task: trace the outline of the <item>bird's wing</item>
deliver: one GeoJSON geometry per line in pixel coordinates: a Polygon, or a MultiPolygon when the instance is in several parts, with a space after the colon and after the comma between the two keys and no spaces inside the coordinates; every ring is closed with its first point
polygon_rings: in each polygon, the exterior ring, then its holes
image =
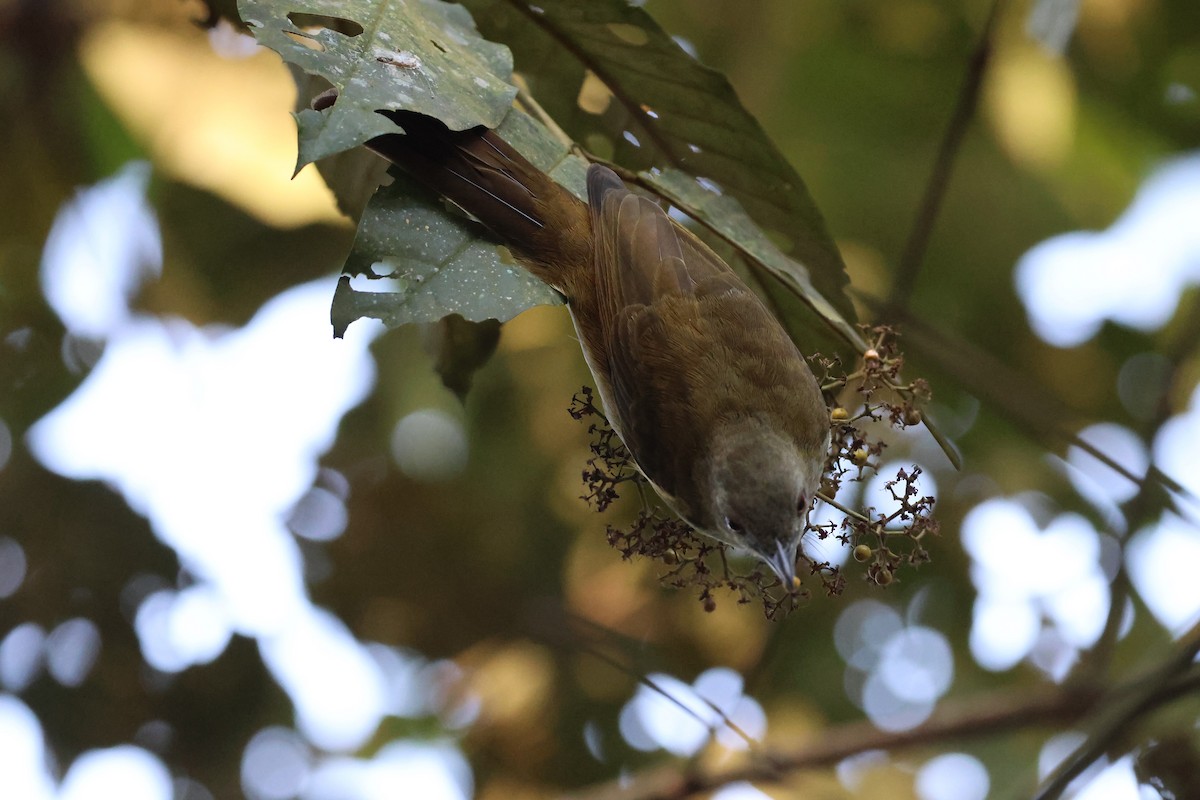
{"type": "MultiPolygon", "coordinates": [[[[674,223],[656,203],[629,192],[612,171],[595,165],[589,170],[588,185],[595,243],[595,294],[605,343],[613,414],[627,446],[644,473],[669,495],[681,491],[681,476],[690,473],[705,447],[695,417],[697,407],[714,399],[695,395],[715,388],[706,368],[711,362],[708,346],[717,344],[711,312],[727,294],[741,301],[758,302],[727,265],[700,241],[674,223]]],[[[694,498],[676,497],[682,504],[692,505],[694,498]]]]}
{"type": "Polygon", "coordinates": [[[704,244],[678,225],[653,201],[629,191],[614,172],[605,167],[594,165],[588,171],[588,193],[596,242],[596,280],[601,302],[611,310],[632,305],[651,305],[664,295],[690,295],[728,288],[744,288],[730,268],[704,244]]]}

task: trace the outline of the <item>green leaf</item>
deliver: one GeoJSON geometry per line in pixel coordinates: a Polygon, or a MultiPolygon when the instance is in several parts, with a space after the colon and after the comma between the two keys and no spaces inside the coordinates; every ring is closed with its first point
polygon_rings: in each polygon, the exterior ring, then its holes
{"type": "Polygon", "coordinates": [[[535,97],[547,94],[546,103],[573,138],[592,150],[595,138],[609,142],[615,161],[639,169],[670,167],[711,182],[739,203],[752,220],[772,237],[788,243],[778,250],[807,269],[811,286],[839,315],[835,325],[856,322],[855,312],[845,293],[847,281],[843,260],[801,178],[742,105],[725,77],[690,57],[646,12],[624,0],[540,0],[531,6],[499,0],[465,0],[484,36],[510,45],[535,97]],[[610,109],[599,115],[563,114],[548,96],[551,92],[574,99],[579,89],[569,92],[563,84],[569,77],[577,80],[585,68],[611,91],[610,109]]]}
{"type": "MultiPolygon", "coordinates": [[[[507,250],[493,241],[483,227],[449,210],[438,197],[399,170],[392,170],[394,183],[377,191],[362,214],[353,247],[343,271],[372,278],[391,277],[399,283],[400,291],[378,292],[355,290],[344,277],[335,294],[332,319],[338,337],[353,320],[363,316],[379,319],[391,327],[417,322],[431,322],[455,313],[470,321],[493,319],[504,322],[534,305],[562,304],[562,296],[517,265],[507,250]]],[[[586,194],[586,163],[525,113],[513,108],[496,130],[506,141],[582,199],[586,194]]]]}
{"type": "Polygon", "coordinates": [[[808,270],[802,264],[786,255],[749,217],[736,199],[719,191],[718,187],[674,169],[639,173],[642,180],[684,211],[704,224],[728,242],[736,244],[750,259],[753,266],[770,271],[846,340],[861,350],[867,346],[857,328],[849,322],[813,286],[808,270]]]}
{"type": "Polygon", "coordinates": [[[312,161],[356,147],[374,136],[398,131],[392,122],[376,112],[380,109],[408,109],[439,118],[456,131],[477,125],[497,126],[511,107],[517,89],[511,85],[512,59],[508,48],[482,40],[465,8],[436,0],[239,0],[239,12],[260,43],[276,51],[287,61],[328,80],[340,91],[337,103],[322,111],[306,109],[296,114],[299,131],[298,169],[312,161]]]}
{"type": "Polygon", "coordinates": [[[336,337],[340,337],[351,322],[361,317],[378,318],[391,328],[414,322],[433,322],[453,313],[472,321],[507,320],[533,305],[562,303],[560,296],[510,259],[503,259],[497,246],[475,222],[449,214],[438,197],[397,170],[393,170],[394,183],[378,190],[364,213],[344,271],[373,278],[392,278],[399,290],[376,292],[353,289],[348,276],[343,276],[335,293],[331,315],[336,337]]]}

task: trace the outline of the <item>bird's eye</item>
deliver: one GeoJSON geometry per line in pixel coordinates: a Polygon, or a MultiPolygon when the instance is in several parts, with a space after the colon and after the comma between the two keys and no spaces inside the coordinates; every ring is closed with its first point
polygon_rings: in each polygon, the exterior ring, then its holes
{"type": "Polygon", "coordinates": [[[743,529],[741,524],[734,520],[728,517],[725,518],[725,523],[729,530],[735,533],[741,533],[743,529]]]}
{"type": "Polygon", "coordinates": [[[799,516],[803,516],[807,513],[808,507],[808,499],[805,494],[801,494],[797,502],[797,513],[799,516]]]}

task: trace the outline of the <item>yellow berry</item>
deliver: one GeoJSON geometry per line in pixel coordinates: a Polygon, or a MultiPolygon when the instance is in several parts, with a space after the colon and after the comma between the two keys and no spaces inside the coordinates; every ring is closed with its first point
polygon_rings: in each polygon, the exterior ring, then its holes
{"type": "Polygon", "coordinates": [[[831,413],[831,417],[833,421],[844,421],[849,419],[849,412],[844,408],[839,406],[834,408],[831,413]]]}
{"type": "Polygon", "coordinates": [[[904,417],[905,424],[910,426],[919,424],[922,420],[922,415],[920,410],[914,407],[910,407],[905,410],[904,417]]]}
{"type": "Polygon", "coordinates": [[[875,580],[878,585],[883,586],[889,585],[893,580],[893,574],[888,568],[880,568],[875,575],[875,580]]]}
{"type": "Polygon", "coordinates": [[[869,453],[866,449],[859,448],[852,453],[852,457],[855,463],[861,466],[867,463],[869,457],[869,453]]]}
{"type": "Polygon", "coordinates": [[[858,544],[853,551],[853,556],[856,561],[861,562],[865,562],[871,558],[873,554],[873,551],[871,547],[865,544],[858,544]]]}
{"type": "Polygon", "coordinates": [[[864,352],[864,360],[870,364],[877,364],[880,360],[880,356],[877,350],[871,347],[864,352]]]}

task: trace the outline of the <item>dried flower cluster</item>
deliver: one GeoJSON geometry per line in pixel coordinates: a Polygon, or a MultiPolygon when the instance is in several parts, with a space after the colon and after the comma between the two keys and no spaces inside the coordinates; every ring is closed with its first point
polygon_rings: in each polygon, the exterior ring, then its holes
{"type": "Polygon", "coordinates": [[[903,429],[923,422],[921,406],[929,401],[932,392],[923,378],[902,384],[900,376],[904,358],[896,346],[897,335],[890,326],[878,326],[864,330],[873,343],[863,354],[856,370],[844,375],[836,358],[813,357],[812,362],[825,392],[834,394],[855,411],[840,405],[832,409],[833,436],[820,496],[846,514],[840,522],[810,525],[810,532],[822,540],[834,535],[842,543],[852,547],[855,560],[866,564],[866,578],[881,587],[891,584],[902,566],[917,566],[930,560],[922,541],[928,535],[937,535],[940,526],[932,515],[935,497],[921,494],[918,485],[921,468],[901,469],[884,485],[896,505],[887,515],[869,507],[858,511],[843,507],[835,501],[845,483],[862,481],[877,472],[886,443],[880,438],[868,435],[867,427],[903,429]]]}
{"type": "MultiPolygon", "coordinates": [[[[886,444],[863,429],[878,423],[900,429],[922,422],[920,405],[929,400],[929,388],[923,380],[902,384],[899,375],[903,359],[895,347],[895,331],[882,326],[866,330],[874,344],[864,352],[855,371],[846,374],[837,359],[816,355],[810,360],[826,394],[856,407],[853,413],[840,404],[831,410],[832,442],[819,496],[845,515],[840,522],[810,523],[805,536],[823,539],[833,536],[852,549],[855,560],[866,564],[863,577],[879,587],[891,585],[902,566],[922,564],[930,558],[921,543],[925,536],[939,531],[931,512],[935,498],[921,495],[917,485],[920,468],[902,469],[885,485],[898,506],[886,515],[869,508],[854,511],[835,500],[844,484],[864,481],[876,471],[886,444]]],[[[716,609],[716,595],[722,588],[731,592],[740,605],[760,600],[768,619],[780,618],[812,595],[802,581],[801,587],[783,587],[776,576],[757,561],[744,573],[730,564],[728,546],[701,536],[659,503],[595,401],[593,390],[585,387],[573,397],[569,412],[576,420],[588,420],[592,455],[582,476],[586,492],[581,498],[602,513],[620,496],[619,489],[627,483],[637,487],[643,505],[633,523],[624,527],[606,526],[608,542],[628,560],[636,556],[657,560],[667,569],[659,578],[665,585],[695,590],[706,611],[716,609]]],[[[816,579],[825,595],[836,596],[844,590],[846,580],[841,568],[809,557],[802,551],[799,557],[807,566],[796,573],[816,579]]]]}

